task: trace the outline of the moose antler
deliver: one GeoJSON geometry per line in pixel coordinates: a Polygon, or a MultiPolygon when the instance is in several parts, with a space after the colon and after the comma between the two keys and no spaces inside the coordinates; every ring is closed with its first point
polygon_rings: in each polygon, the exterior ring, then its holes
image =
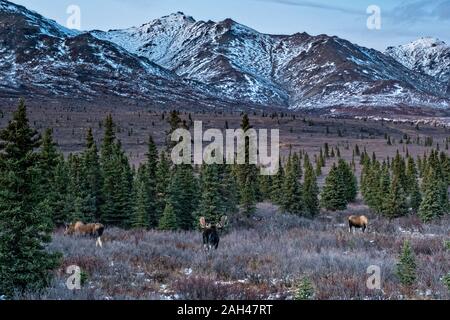
{"type": "Polygon", "coordinates": [[[227,216],[222,216],[220,221],[217,225],[217,228],[220,229],[224,228],[226,225],[228,218],[227,216]]]}
{"type": "Polygon", "coordinates": [[[208,226],[206,226],[206,221],[205,217],[201,217],[200,220],[200,225],[202,229],[204,229],[208,226]]]}

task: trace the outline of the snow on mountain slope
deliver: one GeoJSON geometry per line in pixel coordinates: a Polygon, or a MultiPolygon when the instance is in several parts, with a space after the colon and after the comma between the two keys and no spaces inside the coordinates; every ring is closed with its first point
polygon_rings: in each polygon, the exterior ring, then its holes
{"type": "MultiPolygon", "coordinates": [[[[43,17],[37,13],[29,10],[24,7],[5,0],[0,0],[0,11],[3,15],[8,14],[15,17],[20,16],[25,19],[30,27],[38,28],[41,33],[49,36],[60,37],[74,36],[79,34],[78,31],[69,29],[62,26],[57,23],[53,20],[47,19],[43,17]]],[[[2,21],[6,17],[2,16],[2,21]]]]}
{"type": "Polygon", "coordinates": [[[134,53],[147,58],[162,66],[175,72],[180,76],[199,81],[213,86],[225,96],[231,96],[238,100],[246,100],[263,104],[286,105],[288,97],[286,92],[277,86],[270,78],[271,62],[264,53],[270,46],[270,37],[262,35],[251,29],[238,24],[231,20],[226,20],[220,23],[197,21],[181,13],[176,13],[151,22],[140,27],[131,28],[126,30],[114,30],[106,33],[102,32],[93,32],[94,35],[102,39],[109,40],[122,46],[134,53]]]}
{"type": "Polygon", "coordinates": [[[90,100],[106,96],[149,100],[153,103],[176,105],[210,104],[216,99],[212,89],[181,79],[174,73],[145,58],[137,56],[112,42],[100,40],[90,34],[69,30],[33,12],[4,0],[0,0],[0,71],[2,75],[0,79],[0,97],[26,95],[79,98],[90,100]]]}
{"type": "Polygon", "coordinates": [[[293,109],[323,107],[348,104],[354,106],[368,104],[385,105],[406,104],[446,107],[445,85],[438,83],[427,75],[417,73],[405,67],[391,58],[377,51],[361,47],[339,38],[323,35],[313,36],[303,33],[286,36],[263,34],[229,19],[220,22],[198,21],[179,12],[143,25],[124,30],[114,30],[107,32],[96,31],[92,33],[96,37],[113,42],[140,56],[145,57],[183,77],[196,80],[211,86],[227,96],[240,101],[247,101],[267,105],[283,106],[293,109]]]}
{"type": "Polygon", "coordinates": [[[450,92],[444,66],[435,73],[434,65],[445,66],[447,55],[436,49],[444,46],[438,43],[429,45],[436,53],[433,59],[438,62],[426,64],[426,71],[417,70],[406,62],[377,51],[358,46],[346,40],[325,35],[312,36],[305,33],[290,35],[273,35],[263,34],[230,19],[218,22],[198,21],[179,12],[150,22],[141,26],[123,30],[80,32],[67,29],[25,8],[4,0],[0,0],[0,97],[27,95],[54,97],[68,97],[91,100],[108,96],[114,96],[171,106],[224,106],[231,107],[247,105],[262,107],[305,108],[346,107],[388,107],[403,106],[448,108],[450,92]]]}
{"type": "Polygon", "coordinates": [[[450,94],[450,46],[446,44],[446,43],[435,38],[427,37],[429,38],[422,38],[407,44],[394,47],[390,47],[386,50],[386,54],[392,57],[408,68],[417,72],[428,75],[447,85],[447,93],[450,94]]]}

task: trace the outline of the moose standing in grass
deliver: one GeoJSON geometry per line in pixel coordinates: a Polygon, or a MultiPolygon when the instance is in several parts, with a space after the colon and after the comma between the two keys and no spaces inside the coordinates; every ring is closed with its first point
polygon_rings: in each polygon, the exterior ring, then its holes
{"type": "Polygon", "coordinates": [[[77,222],[72,224],[66,225],[65,233],[63,234],[68,235],[90,236],[96,238],[96,247],[98,246],[102,247],[103,245],[101,239],[102,236],[105,228],[103,224],[98,223],[84,224],[83,222],[79,221],[77,222]]]}
{"type": "Polygon", "coordinates": [[[365,216],[350,216],[349,219],[349,232],[352,233],[353,229],[354,228],[358,229],[362,229],[363,234],[366,230],[368,226],[368,218],[365,216]]]}
{"type": "Polygon", "coordinates": [[[203,231],[203,244],[206,251],[208,251],[214,248],[216,250],[218,249],[220,238],[218,232],[218,230],[222,230],[225,226],[227,222],[227,217],[223,216],[217,224],[206,223],[206,219],[203,217],[200,218],[200,226],[203,231]]]}

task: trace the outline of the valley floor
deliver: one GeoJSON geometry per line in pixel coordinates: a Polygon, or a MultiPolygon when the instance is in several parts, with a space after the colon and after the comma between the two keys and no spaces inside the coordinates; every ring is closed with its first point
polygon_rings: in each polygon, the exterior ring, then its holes
{"type": "Polygon", "coordinates": [[[43,294],[32,294],[19,298],[34,299],[196,299],[293,299],[299,278],[307,276],[314,285],[314,299],[449,299],[450,295],[441,278],[450,270],[450,252],[444,245],[449,239],[449,217],[425,226],[415,217],[406,217],[390,221],[373,215],[363,204],[352,204],[346,212],[322,212],[320,216],[313,220],[281,214],[276,206],[263,202],[258,207],[255,217],[247,221],[233,223],[227,232],[223,234],[218,251],[207,253],[202,249],[201,232],[173,233],[150,231],[129,231],[110,229],[105,232],[103,249],[95,248],[95,240],[65,237],[62,231],[55,233],[49,250],[63,252],[63,264],[57,272],[53,285],[43,294]],[[407,292],[403,290],[395,274],[396,264],[404,239],[410,240],[416,256],[418,280],[415,288],[407,292]],[[367,233],[349,234],[346,221],[350,214],[367,214],[370,219],[370,225],[367,233]],[[72,265],[80,266],[82,273],[82,290],[69,291],[65,284],[70,275],[65,270],[72,265]],[[381,270],[381,290],[369,290],[366,284],[368,266],[379,266],[381,270]]]}

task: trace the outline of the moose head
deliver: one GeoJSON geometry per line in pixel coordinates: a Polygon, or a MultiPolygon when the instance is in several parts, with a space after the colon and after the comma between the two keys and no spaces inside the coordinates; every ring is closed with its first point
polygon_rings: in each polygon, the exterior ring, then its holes
{"type": "Polygon", "coordinates": [[[218,232],[218,230],[220,230],[224,228],[227,222],[227,218],[226,216],[222,216],[219,222],[215,224],[207,223],[205,218],[203,217],[200,218],[200,226],[203,231],[203,244],[206,251],[210,250],[213,248],[217,250],[218,248],[219,243],[220,239],[218,232]]]}

